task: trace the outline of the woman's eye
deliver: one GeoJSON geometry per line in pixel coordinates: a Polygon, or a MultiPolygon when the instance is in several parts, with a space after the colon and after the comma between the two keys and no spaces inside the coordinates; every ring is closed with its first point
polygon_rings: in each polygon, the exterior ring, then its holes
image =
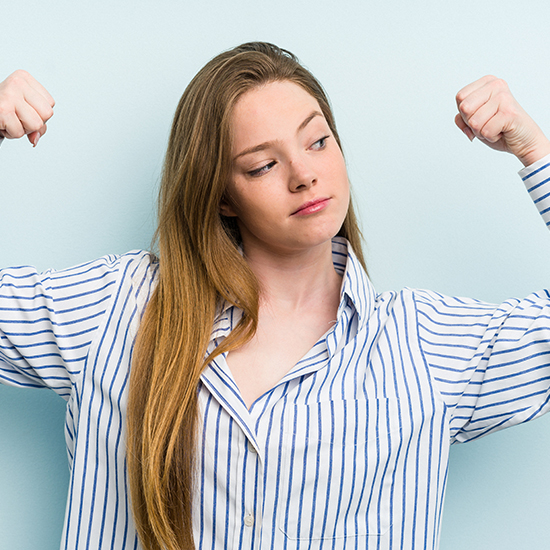
{"type": "Polygon", "coordinates": [[[248,172],[249,175],[255,177],[263,175],[269,171],[276,163],[277,162],[273,161],[257,169],[252,170],[248,172]]]}
{"type": "Polygon", "coordinates": [[[323,137],[312,144],[311,148],[315,150],[320,150],[325,148],[327,139],[331,136],[329,136],[328,135],[323,137]]]}

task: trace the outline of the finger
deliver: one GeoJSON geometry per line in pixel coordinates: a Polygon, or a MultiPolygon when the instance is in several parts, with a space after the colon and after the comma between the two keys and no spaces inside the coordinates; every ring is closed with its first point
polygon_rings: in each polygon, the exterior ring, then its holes
{"type": "Polygon", "coordinates": [[[470,141],[472,141],[475,137],[474,133],[472,131],[464,121],[461,114],[460,113],[455,116],[455,122],[456,124],[463,133],[467,136],[470,141]]]}
{"type": "Polygon", "coordinates": [[[505,132],[509,130],[509,124],[510,120],[506,114],[500,111],[498,111],[494,116],[487,120],[483,127],[479,130],[480,138],[491,143],[495,143],[501,139],[505,132]]]}
{"type": "Polygon", "coordinates": [[[491,116],[497,111],[499,102],[503,101],[506,95],[511,97],[506,83],[500,79],[496,79],[474,90],[458,104],[458,108],[466,123],[470,125],[472,118],[476,117],[479,125],[479,116],[480,110],[485,104],[493,103],[493,113],[489,114],[491,116]]]}
{"type": "Polygon", "coordinates": [[[52,109],[55,105],[55,101],[48,91],[31,75],[27,71],[21,70],[17,70],[12,76],[16,75],[26,82],[28,86],[43,97],[52,109]]]}
{"type": "Polygon", "coordinates": [[[491,82],[498,79],[492,75],[486,75],[461,89],[456,95],[456,102],[458,106],[470,95],[475,91],[485,86],[491,82]]]}
{"type": "Polygon", "coordinates": [[[482,130],[486,125],[488,121],[492,119],[499,110],[499,106],[498,102],[490,99],[484,103],[465,121],[468,126],[476,137],[480,138],[483,137],[482,130]]]}
{"type": "Polygon", "coordinates": [[[54,114],[53,109],[48,99],[42,95],[32,88],[28,86],[28,88],[24,90],[24,98],[27,104],[29,104],[37,113],[40,117],[42,119],[43,123],[48,121],[54,114]]]}
{"type": "Polygon", "coordinates": [[[37,112],[34,107],[25,102],[20,102],[15,108],[15,115],[19,118],[20,122],[23,127],[26,134],[31,133],[38,130],[43,126],[45,122],[41,116],[37,112]]]}
{"type": "Polygon", "coordinates": [[[4,119],[4,128],[0,132],[1,135],[9,139],[17,139],[23,137],[26,133],[21,122],[14,112],[10,112],[5,114],[4,119]]]}
{"type": "Polygon", "coordinates": [[[31,133],[27,135],[27,137],[30,143],[35,147],[37,146],[39,139],[43,136],[47,129],[46,125],[45,125],[38,131],[36,131],[31,133]]]}

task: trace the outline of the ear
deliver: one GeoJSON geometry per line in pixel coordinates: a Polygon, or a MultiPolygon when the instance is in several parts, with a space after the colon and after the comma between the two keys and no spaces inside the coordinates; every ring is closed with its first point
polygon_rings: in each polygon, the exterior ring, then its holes
{"type": "Polygon", "coordinates": [[[237,215],[232,205],[230,200],[228,199],[227,195],[224,195],[221,200],[219,206],[219,213],[224,216],[229,217],[236,217],[237,215]]]}

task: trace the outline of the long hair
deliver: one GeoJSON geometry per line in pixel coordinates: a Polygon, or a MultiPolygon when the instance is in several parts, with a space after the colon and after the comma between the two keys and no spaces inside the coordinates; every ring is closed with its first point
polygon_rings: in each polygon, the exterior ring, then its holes
{"type": "MultiPolygon", "coordinates": [[[[231,143],[230,120],[235,103],[246,91],[273,81],[290,81],[300,86],[316,99],[339,146],[340,142],[327,97],[320,84],[297,60],[293,54],[268,43],[248,43],[218,55],[199,71],[185,91],[178,105],[172,127],[163,170],[158,206],[158,227],[156,235],[159,253],[158,284],[144,312],[133,353],[127,419],[128,436],[127,460],[134,517],[140,540],[146,550],[193,550],[192,515],[198,421],[198,388],[201,372],[214,356],[241,346],[253,336],[257,327],[259,303],[259,284],[239,250],[239,234],[234,219],[220,216],[219,208],[231,171],[231,143]],[[242,320],[208,358],[206,353],[217,309],[224,300],[243,310],[242,320]]],[[[339,235],[347,237],[363,265],[360,233],[351,203],[339,235]]]]}

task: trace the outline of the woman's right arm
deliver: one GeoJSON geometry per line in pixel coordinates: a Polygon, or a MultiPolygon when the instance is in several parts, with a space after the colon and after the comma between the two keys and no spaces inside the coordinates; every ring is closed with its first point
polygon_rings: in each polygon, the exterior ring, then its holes
{"type": "MultiPolygon", "coordinates": [[[[109,256],[66,270],[39,273],[35,268],[25,266],[0,270],[0,384],[24,387],[49,387],[66,399],[82,375],[91,347],[112,301],[113,294],[121,277],[120,269],[121,259],[115,256],[109,256]]],[[[0,136],[7,139],[26,137],[35,146],[46,131],[46,123],[52,116],[55,103],[50,94],[29,73],[19,70],[0,83],[0,136]]]]}
{"type": "Polygon", "coordinates": [[[20,138],[26,135],[29,141],[36,146],[40,138],[47,130],[46,123],[53,115],[54,100],[47,90],[28,73],[22,70],[17,70],[0,84],[0,138],[15,139],[20,138]]]}
{"type": "Polygon", "coordinates": [[[89,357],[92,344],[97,340],[99,328],[106,323],[106,316],[110,311],[122,277],[122,270],[128,270],[133,256],[127,255],[123,257],[109,256],[65,270],[39,273],[33,268],[25,266],[0,270],[0,384],[24,387],[49,387],[66,399],[81,378],[89,357]]]}

